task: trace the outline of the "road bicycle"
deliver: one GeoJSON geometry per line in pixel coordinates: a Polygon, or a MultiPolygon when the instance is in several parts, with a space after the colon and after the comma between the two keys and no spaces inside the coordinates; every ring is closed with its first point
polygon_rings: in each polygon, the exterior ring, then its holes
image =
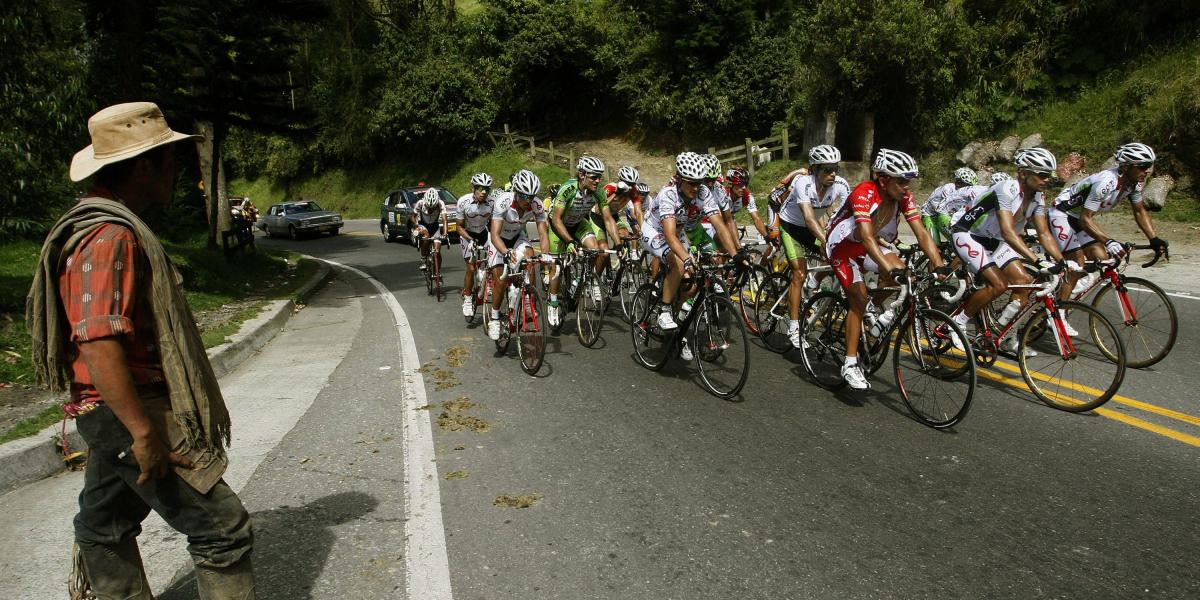
{"type": "MultiPolygon", "coordinates": [[[[531,375],[536,374],[544,362],[545,344],[545,333],[542,322],[541,300],[529,273],[534,264],[549,261],[544,258],[532,258],[524,257],[515,264],[505,260],[505,269],[498,285],[503,286],[507,285],[507,295],[501,311],[500,324],[500,337],[495,342],[498,353],[505,353],[513,335],[517,336],[517,348],[522,370],[531,375]]],[[[485,322],[491,322],[490,303],[485,313],[485,322]]]]}
{"type": "MultiPolygon", "coordinates": [[[[759,297],[762,301],[755,306],[754,317],[758,334],[764,345],[769,349],[778,353],[783,353],[793,348],[788,333],[790,320],[789,305],[789,294],[791,279],[790,270],[771,273],[761,286],[759,297]]],[[[803,296],[809,296],[822,289],[831,289],[830,281],[835,281],[830,276],[832,269],[823,258],[806,258],[808,276],[804,284],[803,296]]]]}
{"type": "Polygon", "coordinates": [[[441,302],[445,296],[442,285],[441,262],[441,249],[444,239],[440,236],[430,237],[418,236],[418,249],[423,241],[431,241],[432,245],[429,252],[422,258],[423,272],[427,289],[427,294],[435,296],[437,301],[441,302]]]}
{"type": "Polygon", "coordinates": [[[1106,264],[1098,273],[1081,282],[1071,294],[1071,300],[1090,304],[1116,326],[1126,353],[1126,367],[1143,368],[1156,364],[1168,355],[1176,342],[1178,331],[1178,322],[1176,310],[1169,296],[1157,285],[1143,278],[1125,275],[1133,250],[1154,250],[1155,256],[1140,266],[1147,269],[1163,258],[1170,260],[1168,249],[1126,243],[1124,259],[1113,264],[1106,264]]]}
{"type": "Polygon", "coordinates": [[[696,274],[682,279],[674,306],[666,307],[661,303],[661,287],[665,271],[654,281],[641,286],[633,299],[633,318],[630,329],[637,362],[651,371],[661,370],[670,358],[681,356],[685,343],[692,349],[692,360],[696,362],[703,386],[713,395],[727,399],[737,396],[745,384],[749,372],[750,362],[748,335],[739,310],[723,290],[724,273],[731,267],[729,254],[701,252],[696,274]],[[665,331],[659,327],[658,317],[662,310],[676,311],[678,328],[665,331]],[[695,296],[688,302],[679,300],[690,287],[696,287],[695,296]]]}
{"type": "MultiPolygon", "coordinates": [[[[935,429],[949,428],[961,422],[970,408],[977,385],[976,366],[972,348],[963,342],[967,337],[948,315],[929,306],[921,291],[937,283],[934,275],[909,269],[905,278],[894,286],[881,289],[898,292],[881,316],[864,315],[860,336],[858,358],[861,370],[870,378],[882,365],[890,348],[895,380],[903,400],[916,420],[935,429]]],[[[832,391],[847,385],[840,372],[846,354],[846,319],[849,313],[849,302],[840,289],[820,291],[809,298],[801,313],[801,349],[803,365],[809,377],[819,386],[832,391]]]]}
{"type": "Polygon", "coordinates": [[[493,290],[493,283],[490,276],[490,272],[487,268],[487,252],[485,246],[479,243],[473,243],[470,263],[467,268],[474,268],[473,290],[470,296],[474,312],[471,316],[464,316],[467,325],[472,325],[482,306],[485,311],[489,309],[493,290]]]}
{"type": "Polygon", "coordinates": [[[573,297],[572,303],[576,308],[577,337],[584,347],[593,347],[598,340],[603,323],[603,318],[611,302],[611,270],[608,257],[617,253],[613,250],[578,248],[578,254],[581,259],[576,277],[570,281],[570,292],[573,297]],[[598,274],[593,267],[600,254],[605,254],[604,264],[598,274]]]}
{"type": "Polygon", "coordinates": [[[640,286],[650,281],[645,259],[645,253],[637,245],[638,237],[627,235],[621,237],[623,248],[617,253],[618,261],[616,269],[611,282],[610,295],[618,298],[621,306],[623,320],[630,322],[633,298],[640,286]]]}

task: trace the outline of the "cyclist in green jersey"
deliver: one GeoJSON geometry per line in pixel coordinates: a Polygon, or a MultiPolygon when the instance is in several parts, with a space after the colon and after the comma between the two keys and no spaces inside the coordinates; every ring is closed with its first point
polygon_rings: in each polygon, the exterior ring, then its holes
{"type": "MultiPolygon", "coordinates": [[[[576,177],[563,183],[551,204],[550,233],[550,252],[556,254],[564,252],[571,246],[578,245],[591,249],[599,249],[601,243],[607,239],[606,231],[618,240],[616,226],[607,204],[603,191],[598,191],[598,184],[605,171],[605,166],[598,158],[584,155],[577,163],[576,177]],[[594,207],[599,211],[604,227],[598,227],[589,217],[594,207]]],[[[547,320],[552,327],[556,327],[561,317],[558,293],[562,279],[554,276],[550,283],[549,300],[547,310],[547,320]]],[[[593,265],[598,274],[607,258],[607,254],[599,254],[593,265]]],[[[592,294],[596,302],[602,301],[601,291],[598,285],[592,285],[593,289],[584,291],[592,294]]]]}

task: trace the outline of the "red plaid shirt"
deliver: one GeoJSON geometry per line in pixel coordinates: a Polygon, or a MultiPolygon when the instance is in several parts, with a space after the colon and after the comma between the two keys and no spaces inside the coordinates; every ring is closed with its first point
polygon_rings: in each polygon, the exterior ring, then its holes
{"type": "MultiPolygon", "coordinates": [[[[79,344],[109,337],[119,337],[135,384],[141,385],[165,381],[156,343],[157,338],[150,301],[150,286],[148,262],[131,229],[120,225],[104,224],[86,236],[64,262],[59,275],[59,294],[71,331],[67,351],[71,366],[73,383],[71,387],[72,403],[77,408],[83,404],[102,401],[85,362],[79,352],[79,344]]],[[[88,195],[112,198],[112,194],[103,189],[97,189],[88,195]]]]}

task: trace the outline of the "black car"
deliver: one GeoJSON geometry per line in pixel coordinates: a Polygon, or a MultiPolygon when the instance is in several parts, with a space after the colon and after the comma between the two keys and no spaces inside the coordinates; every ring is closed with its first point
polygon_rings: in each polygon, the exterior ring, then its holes
{"type": "MultiPolygon", "coordinates": [[[[429,186],[420,186],[397,189],[390,192],[386,195],[381,207],[380,228],[381,234],[385,242],[391,242],[400,239],[410,243],[415,242],[409,221],[413,206],[425,193],[429,186]]],[[[443,201],[447,207],[448,233],[452,241],[457,240],[458,234],[456,227],[457,211],[457,197],[444,187],[436,186],[443,201]]]]}

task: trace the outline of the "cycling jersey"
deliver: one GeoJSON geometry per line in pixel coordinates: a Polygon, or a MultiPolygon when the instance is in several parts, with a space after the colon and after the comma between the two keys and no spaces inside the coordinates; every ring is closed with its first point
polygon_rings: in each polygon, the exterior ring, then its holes
{"type": "Polygon", "coordinates": [[[719,207],[706,187],[700,185],[696,198],[689,201],[680,194],[676,185],[671,184],[661,189],[647,209],[644,214],[643,228],[659,234],[663,232],[662,221],[672,217],[676,221],[676,232],[682,237],[684,231],[689,231],[699,226],[702,217],[719,214],[719,207]]]}
{"type": "Polygon", "coordinates": [[[1015,231],[1019,232],[1023,231],[1028,218],[1037,214],[1046,215],[1045,201],[1042,192],[1037,192],[1028,203],[1024,203],[1021,185],[1018,180],[1006,180],[993,185],[977,197],[972,204],[952,225],[952,232],[967,232],[979,237],[1003,241],[1003,237],[997,212],[1003,210],[1013,215],[1013,226],[1015,231]]]}
{"type": "Polygon", "coordinates": [[[494,196],[489,194],[480,202],[475,202],[472,194],[465,194],[459,198],[457,203],[459,218],[464,221],[466,230],[470,233],[475,234],[488,229],[492,217],[494,201],[494,196]]]}
{"type": "Polygon", "coordinates": [[[815,175],[799,176],[792,178],[788,194],[780,210],[780,220],[796,226],[807,228],[802,204],[806,203],[810,205],[814,211],[821,211],[844,201],[850,193],[850,189],[846,179],[836,175],[832,184],[819,193],[815,175]]]}
{"type": "Polygon", "coordinates": [[[1053,208],[1078,218],[1085,209],[1097,213],[1109,211],[1123,199],[1129,198],[1131,204],[1139,204],[1143,202],[1142,194],[1144,185],[1140,182],[1131,189],[1122,187],[1117,166],[1088,176],[1062,191],[1055,200],[1053,208]]]}
{"type": "Polygon", "coordinates": [[[445,212],[446,208],[444,201],[439,197],[430,201],[427,193],[418,201],[413,206],[414,213],[422,224],[430,225],[440,223],[441,215],[445,212]]]}
{"type": "Polygon", "coordinates": [[[598,193],[593,191],[584,192],[579,189],[579,182],[575,179],[571,179],[562,185],[551,204],[551,215],[555,209],[562,207],[563,211],[562,220],[567,230],[571,230],[586,219],[594,206],[602,209],[608,204],[603,191],[598,193]]]}
{"type": "MultiPolygon", "coordinates": [[[[606,200],[613,217],[617,218],[619,212],[626,209],[631,204],[636,203],[640,203],[642,200],[636,189],[628,187],[623,198],[619,193],[618,187],[617,183],[608,183],[604,188],[606,200]]],[[[598,214],[599,208],[594,206],[592,211],[598,214]]]]}
{"type": "Polygon", "coordinates": [[[702,186],[707,188],[720,212],[730,212],[732,209],[732,200],[728,192],[724,186],[719,183],[715,183],[712,187],[702,186]]]}
{"type": "Polygon", "coordinates": [[[925,216],[932,216],[943,212],[941,206],[949,195],[957,189],[955,183],[947,183],[935,189],[921,208],[921,214],[925,216]]]}
{"type": "Polygon", "coordinates": [[[734,194],[731,187],[725,187],[726,195],[730,197],[731,201],[731,212],[736,213],[746,208],[750,213],[757,213],[758,211],[755,200],[749,189],[744,187],[740,194],[734,194]]]}
{"type": "Polygon", "coordinates": [[[515,205],[515,198],[513,192],[505,191],[496,195],[492,215],[492,221],[498,220],[502,221],[500,236],[504,241],[525,237],[526,223],[542,223],[547,221],[546,213],[541,202],[535,197],[531,202],[530,209],[522,214],[515,205]]]}
{"type": "Polygon", "coordinates": [[[987,186],[977,185],[960,188],[952,192],[944,198],[937,209],[938,214],[951,216],[952,222],[956,214],[962,211],[973,203],[983,192],[987,191],[987,186]]]}
{"type": "Polygon", "coordinates": [[[897,237],[900,218],[912,222],[920,220],[919,210],[911,193],[907,193],[896,205],[893,215],[881,215],[876,213],[884,200],[875,181],[866,181],[859,184],[848,197],[846,201],[829,222],[826,228],[828,244],[831,249],[843,240],[860,243],[857,224],[867,222],[874,223],[876,236],[885,240],[893,240],[897,237]]]}

